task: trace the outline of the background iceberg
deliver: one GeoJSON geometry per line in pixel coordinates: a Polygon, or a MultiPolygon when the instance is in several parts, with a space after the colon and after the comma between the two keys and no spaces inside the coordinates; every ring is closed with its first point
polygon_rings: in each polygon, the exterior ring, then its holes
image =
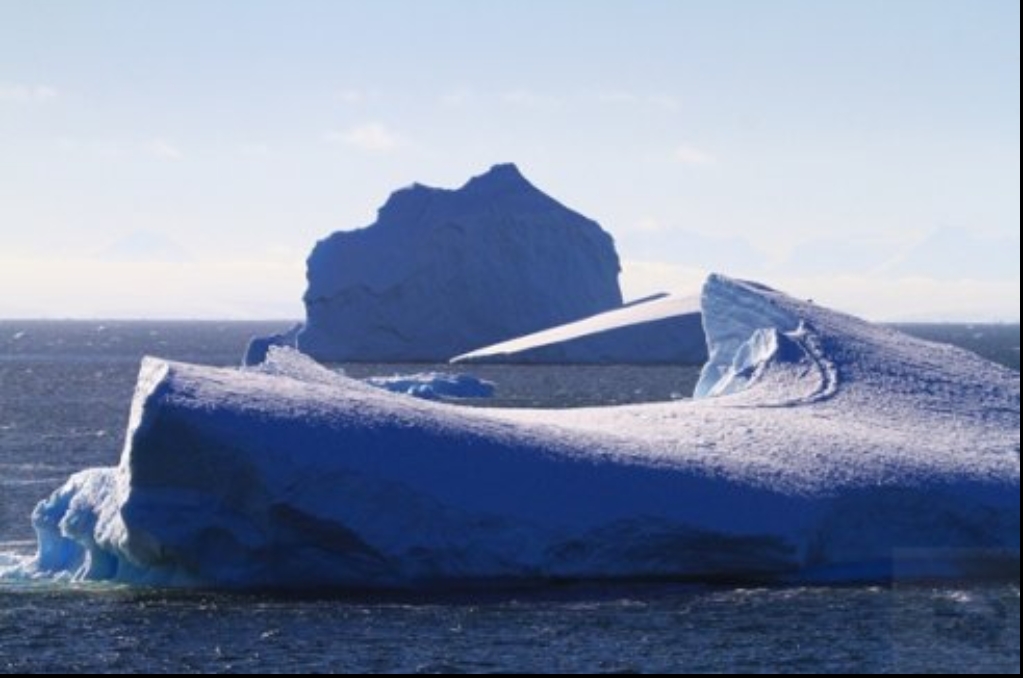
{"type": "Polygon", "coordinates": [[[785,582],[885,580],[897,568],[903,576],[1019,575],[1019,375],[954,348],[930,344],[792,299],[763,287],[714,276],[704,288],[703,307],[711,357],[700,393],[729,395],[679,403],[564,411],[474,410],[401,397],[334,374],[294,352],[278,351],[257,371],[224,370],[146,359],[141,371],[123,456],[118,468],[84,470],[39,506],[34,517],[40,544],[33,572],[137,583],[237,587],[416,587],[573,578],[642,577],[785,582]]]}
{"type": "MultiPolygon", "coordinates": [[[[317,244],[307,262],[306,325],[296,336],[271,337],[269,342],[296,346],[303,352],[323,362],[442,362],[477,347],[571,321],[619,306],[623,302],[618,284],[619,262],[612,238],[597,223],[569,209],[531,185],[513,165],[498,165],[455,191],[417,185],[395,192],[380,210],[375,224],[360,230],[336,233],[317,244]]],[[[247,362],[255,363],[261,343],[258,339],[247,362]]]]}

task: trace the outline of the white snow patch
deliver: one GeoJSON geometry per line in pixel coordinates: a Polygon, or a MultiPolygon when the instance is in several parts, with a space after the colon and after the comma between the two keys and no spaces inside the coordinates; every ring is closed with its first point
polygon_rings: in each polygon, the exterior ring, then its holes
{"type": "Polygon", "coordinates": [[[700,300],[698,296],[660,295],[571,323],[506,341],[457,356],[451,363],[607,363],[628,364],[647,363],[702,364],[706,357],[706,345],[701,323],[700,300]]]}

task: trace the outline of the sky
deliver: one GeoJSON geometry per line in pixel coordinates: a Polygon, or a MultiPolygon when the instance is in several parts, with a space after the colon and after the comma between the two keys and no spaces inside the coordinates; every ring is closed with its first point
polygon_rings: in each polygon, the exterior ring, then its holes
{"type": "Polygon", "coordinates": [[[0,0],[0,318],[299,318],[306,258],[314,243],[330,233],[369,225],[391,191],[414,182],[453,189],[497,162],[514,162],[537,187],[601,224],[616,238],[627,299],[658,291],[695,292],[710,270],[752,279],[878,320],[1018,320],[1020,315],[1020,7],[1016,0],[363,0],[174,0],[0,0]]]}

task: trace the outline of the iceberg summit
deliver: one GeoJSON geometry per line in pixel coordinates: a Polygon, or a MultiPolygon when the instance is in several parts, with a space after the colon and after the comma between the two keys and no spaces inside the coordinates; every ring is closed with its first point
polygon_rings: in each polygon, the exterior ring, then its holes
{"type": "Polygon", "coordinates": [[[24,574],[168,586],[397,589],[576,579],[665,578],[682,580],[781,583],[889,581],[901,577],[1019,576],[1020,376],[959,349],[928,343],[790,297],[762,286],[715,276],[707,281],[701,297],[710,358],[694,401],[561,411],[471,409],[398,395],[334,374],[291,350],[273,349],[264,367],[247,370],[209,368],[148,358],[143,362],[120,466],[79,472],[34,511],[40,550],[24,574]]]}

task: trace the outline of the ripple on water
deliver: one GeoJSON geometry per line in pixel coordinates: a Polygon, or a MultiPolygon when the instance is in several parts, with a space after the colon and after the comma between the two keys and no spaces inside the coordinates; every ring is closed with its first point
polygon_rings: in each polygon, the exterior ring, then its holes
{"type": "Polygon", "coordinates": [[[874,672],[927,670],[1013,672],[1019,661],[1019,586],[982,586],[941,589],[871,589],[707,590],[651,587],[644,592],[606,588],[597,596],[589,587],[579,600],[559,592],[500,601],[434,600],[418,603],[331,598],[321,599],[151,591],[104,586],[38,585],[33,588],[0,588],[0,653],[9,663],[1,669],[41,671],[69,665],[82,672],[203,671],[402,672],[444,669],[453,672],[553,671],[602,672],[613,670],[727,672],[750,670],[781,672],[812,671],[874,672]]]}

